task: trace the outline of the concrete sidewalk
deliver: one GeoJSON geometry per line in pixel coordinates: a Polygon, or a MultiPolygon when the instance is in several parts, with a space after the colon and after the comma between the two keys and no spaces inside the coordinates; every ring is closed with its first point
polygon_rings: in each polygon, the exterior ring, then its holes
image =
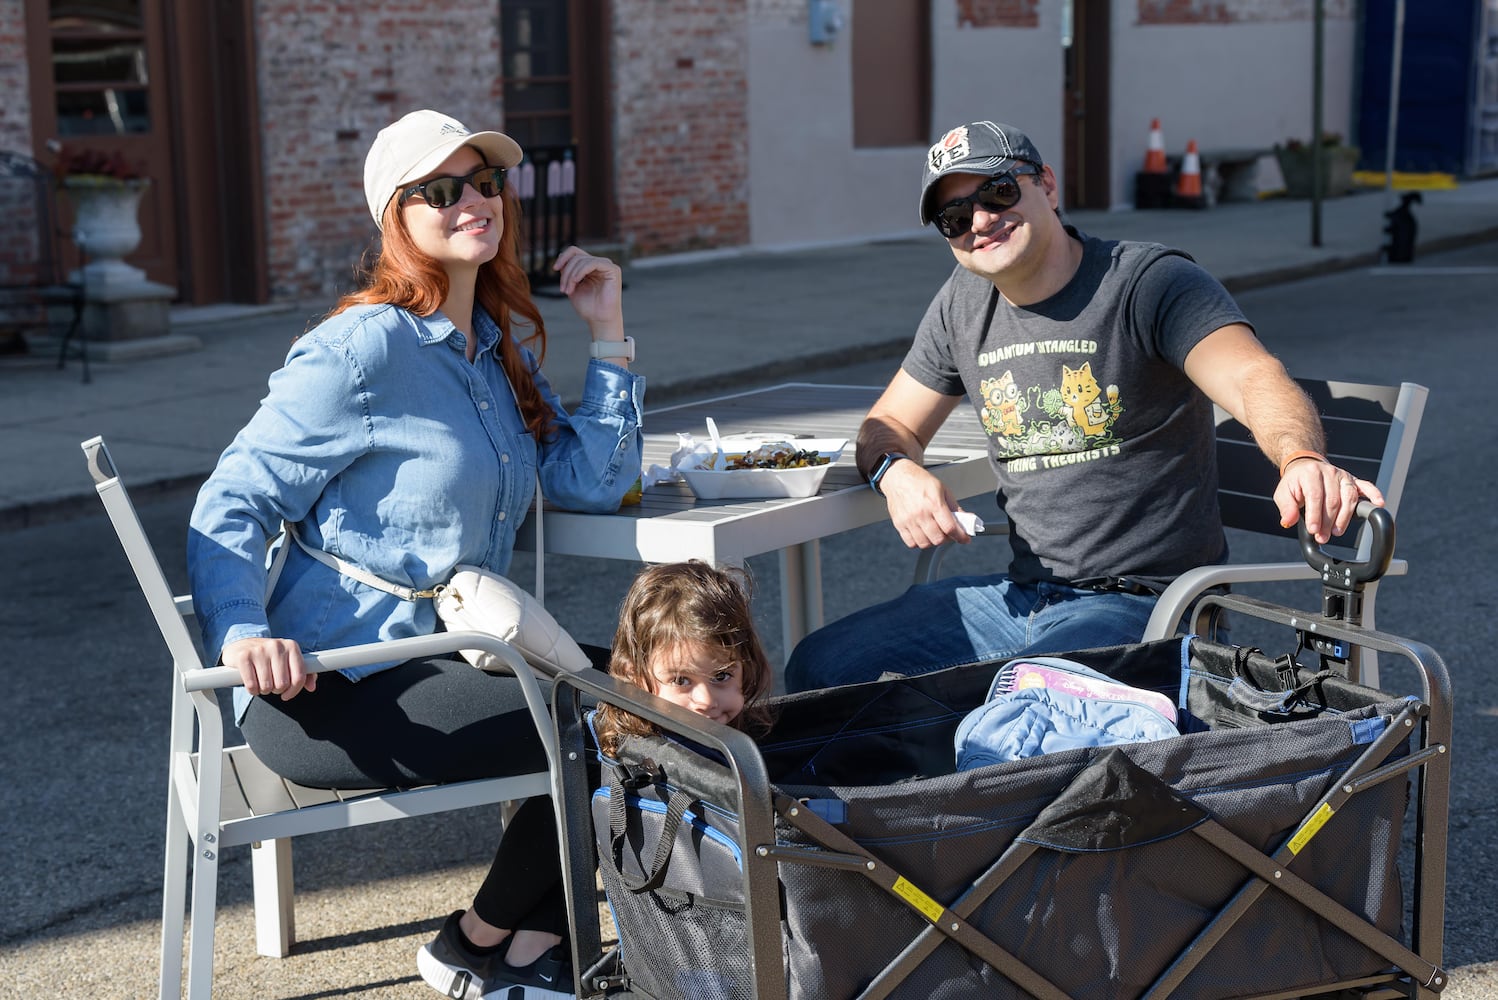
{"type": "MultiPolygon", "coordinates": [[[[719,252],[637,262],[629,271],[625,302],[626,324],[640,346],[636,369],[647,376],[651,402],[728,390],[748,377],[802,377],[830,363],[901,356],[927,303],[954,263],[944,241],[930,228],[902,238],[872,243],[752,252],[719,252]]],[[[292,339],[327,310],[328,301],[273,307],[178,309],[171,333],[196,335],[202,350],[126,362],[94,363],[94,382],[82,385],[76,360],[60,372],[48,357],[5,359],[0,371],[0,530],[19,528],[93,510],[93,494],[77,445],[90,436],[104,434],[133,492],[201,481],[262,396],[269,373],[280,364],[292,339]]],[[[1311,203],[1279,199],[1219,205],[1207,211],[1075,212],[1068,219],[1096,236],[1157,241],[1185,249],[1234,291],[1378,262],[1386,202],[1383,192],[1369,192],[1323,202],[1320,247],[1311,247],[1311,203]]],[[[1498,179],[1487,179],[1427,193],[1417,211],[1420,253],[1498,238],[1498,179]]],[[[577,399],[586,362],[586,334],[565,299],[539,298],[551,339],[545,370],[565,401],[577,399]]]]}

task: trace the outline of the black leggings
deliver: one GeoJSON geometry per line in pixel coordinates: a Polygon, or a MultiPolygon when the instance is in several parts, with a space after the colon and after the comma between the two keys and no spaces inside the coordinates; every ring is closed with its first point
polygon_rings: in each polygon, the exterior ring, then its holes
{"type": "MultiPolygon", "coordinates": [[[[254,698],[240,726],[247,742],[262,762],[286,779],[311,787],[341,789],[406,786],[523,774],[547,769],[547,760],[518,682],[511,676],[487,674],[462,661],[435,659],[413,660],[354,682],[332,671],[318,675],[317,689],[283,702],[276,695],[254,698]]],[[[527,799],[507,825],[493,864],[473,904],[479,918],[502,929],[526,928],[566,935],[566,909],[561,886],[558,840],[550,797],[527,799]]],[[[608,650],[583,647],[596,664],[607,664],[608,650]]]]}

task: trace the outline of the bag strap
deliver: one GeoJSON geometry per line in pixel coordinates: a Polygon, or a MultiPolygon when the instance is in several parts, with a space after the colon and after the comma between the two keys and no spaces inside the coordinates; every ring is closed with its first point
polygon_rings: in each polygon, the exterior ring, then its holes
{"type": "Polygon", "coordinates": [[[663,883],[681,820],[693,797],[683,789],[675,789],[670,796],[651,868],[643,878],[635,876],[625,870],[623,862],[623,850],[626,834],[625,790],[616,768],[611,775],[610,790],[610,835],[612,862],[624,886],[633,893],[639,894],[656,889],[663,883]]]}
{"type": "Polygon", "coordinates": [[[544,605],[544,564],[545,542],[543,512],[544,508],[544,498],[539,477],[539,462],[535,486],[535,517],[536,521],[535,538],[535,564],[536,568],[534,594],[536,600],[544,605]]]}
{"type": "Polygon", "coordinates": [[[294,525],[290,521],[282,523],[286,534],[300,546],[309,556],[340,573],[372,588],[408,601],[436,598],[443,588],[417,589],[393,584],[327,552],[311,547],[296,533],[294,525]]]}

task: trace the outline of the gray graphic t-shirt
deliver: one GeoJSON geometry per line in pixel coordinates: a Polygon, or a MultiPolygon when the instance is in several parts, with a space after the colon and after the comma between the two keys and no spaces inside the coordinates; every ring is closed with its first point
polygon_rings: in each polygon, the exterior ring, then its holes
{"type": "Polygon", "coordinates": [[[988,436],[990,459],[999,480],[998,501],[1011,521],[1012,576],[1019,580],[1093,581],[1105,577],[1125,577],[1162,586],[1188,568],[1222,561],[1227,555],[1218,506],[1213,405],[1183,373],[1184,358],[1201,339],[1223,325],[1248,322],[1227,291],[1187,256],[1159,245],[1105,241],[1067,229],[1085,245],[1082,263],[1073,279],[1053,297],[1027,307],[1011,306],[988,280],[958,266],[929,307],[902,367],[918,382],[944,395],[968,395],[988,436]]]}

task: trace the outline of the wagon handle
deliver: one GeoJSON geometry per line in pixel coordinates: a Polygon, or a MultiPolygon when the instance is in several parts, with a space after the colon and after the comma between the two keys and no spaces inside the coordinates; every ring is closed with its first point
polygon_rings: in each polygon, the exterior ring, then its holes
{"type": "Polygon", "coordinates": [[[1354,514],[1368,523],[1371,536],[1368,558],[1364,561],[1338,559],[1325,552],[1308,533],[1303,515],[1298,522],[1298,533],[1302,552],[1308,564],[1319,573],[1324,583],[1344,591],[1360,591],[1364,585],[1380,579],[1387,571],[1392,561],[1395,543],[1395,526],[1393,517],[1385,508],[1377,506],[1367,500],[1360,500],[1354,514]]]}

